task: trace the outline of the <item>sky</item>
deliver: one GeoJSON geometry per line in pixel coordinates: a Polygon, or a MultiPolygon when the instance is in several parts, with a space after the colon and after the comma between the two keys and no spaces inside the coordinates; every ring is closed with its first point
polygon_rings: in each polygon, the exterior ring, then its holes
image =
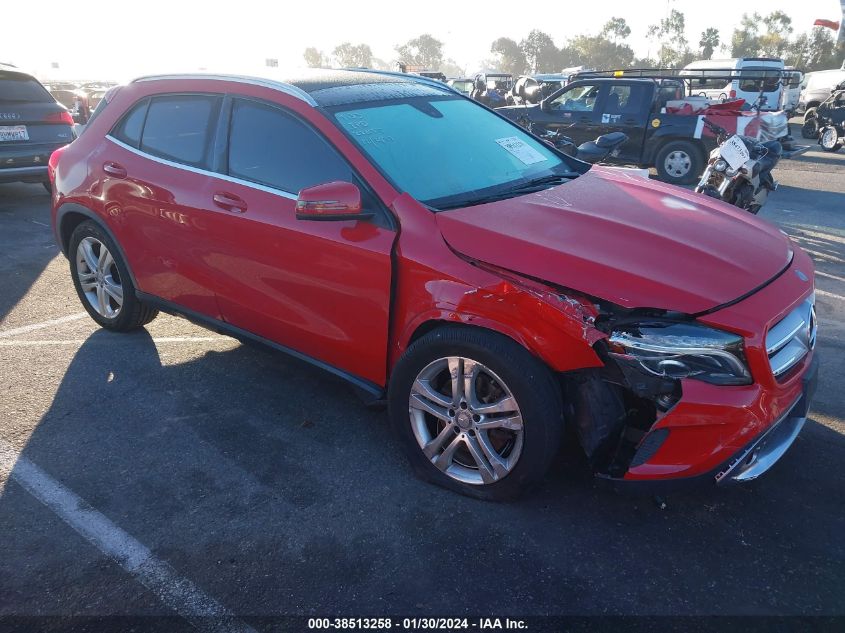
{"type": "Polygon", "coordinates": [[[723,41],[728,41],[743,12],[766,14],[779,8],[791,16],[796,33],[808,30],[816,18],[841,19],[839,0],[617,0],[587,3],[562,0],[533,0],[528,11],[513,2],[430,0],[424,3],[389,0],[320,0],[309,2],[154,0],[138,2],[87,0],[82,3],[52,0],[42,0],[32,5],[39,16],[35,19],[24,18],[18,30],[10,19],[0,35],[0,61],[13,63],[45,79],[75,78],[126,81],[143,74],[205,70],[265,74],[265,58],[279,58],[280,71],[305,65],[301,54],[310,45],[329,53],[341,41],[369,44],[375,56],[390,62],[396,58],[394,46],[427,32],[444,42],[444,53],[470,74],[481,68],[493,40],[504,35],[518,41],[536,27],[550,34],[559,47],[568,37],[596,33],[610,17],[624,17],[633,31],[629,43],[640,57],[656,49],[646,38],[646,29],[667,14],[671,6],[686,15],[687,37],[694,48],[703,29],[713,26],[720,29],[723,41]]]}

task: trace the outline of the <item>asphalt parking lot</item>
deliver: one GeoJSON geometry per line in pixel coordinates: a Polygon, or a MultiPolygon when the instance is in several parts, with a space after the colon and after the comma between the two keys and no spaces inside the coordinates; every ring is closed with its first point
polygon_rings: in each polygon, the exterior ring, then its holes
{"type": "Polygon", "coordinates": [[[700,490],[669,496],[664,510],[651,498],[619,495],[595,483],[575,448],[565,448],[543,487],[518,503],[494,504],[464,498],[415,480],[388,433],[386,412],[367,409],[341,380],[295,360],[241,344],[164,314],[139,333],[116,335],[101,330],[83,313],[49,226],[49,199],[40,185],[0,185],[0,616],[209,616],[235,629],[245,623],[261,631],[261,616],[507,615],[845,615],[845,489],[841,483],[845,452],[845,337],[845,152],[834,155],[813,151],[798,159],[783,161],[774,172],[781,185],[762,212],[813,254],[817,270],[821,378],[811,417],[792,450],[764,478],[744,487],[700,490]]]}

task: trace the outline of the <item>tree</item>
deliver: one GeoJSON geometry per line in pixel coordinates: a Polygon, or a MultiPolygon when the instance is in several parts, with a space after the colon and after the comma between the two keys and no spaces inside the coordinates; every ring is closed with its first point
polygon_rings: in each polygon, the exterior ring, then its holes
{"type": "Polygon", "coordinates": [[[658,63],[662,66],[676,68],[689,63],[694,57],[690,50],[688,41],[685,34],[685,19],[684,14],[676,9],[672,9],[667,17],[663,19],[656,25],[652,25],[648,30],[648,36],[660,44],[658,52],[658,63]]]}
{"type": "Polygon", "coordinates": [[[492,43],[490,51],[497,56],[493,65],[504,72],[510,73],[516,76],[525,73],[527,66],[527,61],[524,53],[517,42],[512,39],[504,37],[500,37],[492,43]]]}
{"type": "Polygon", "coordinates": [[[448,58],[441,63],[439,70],[444,73],[448,77],[465,77],[467,73],[465,67],[460,66],[454,59],[448,58]]]}
{"type": "Polygon", "coordinates": [[[610,40],[615,43],[619,40],[627,39],[631,35],[631,30],[624,18],[612,17],[603,27],[600,35],[610,40]]]}
{"type": "Polygon", "coordinates": [[[789,45],[786,59],[787,65],[791,65],[808,72],[839,67],[842,51],[838,51],[834,36],[830,30],[822,27],[814,27],[810,32],[801,34],[789,45]]]}
{"type": "Polygon", "coordinates": [[[720,43],[720,34],[718,28],[710,27],[701,33],[701,37],[699,43],[701,59],[711,59],[714,52],[720,43]]]}
{"type": "Polygon", "coordinates": [[[308,67],[317,68],[322,67],[326,65],[326,58],[323,53],[314,47],[309,47],[305,49],[303,56],[308,67]]]}
{"type": "Polygon", "coordinates": [[[733,32],[731,39],[731,57],[752,57],[756,56],[759,49],[759,25],[762,19],[759,13],[755,12],[749,16],[746,12],[743,14],[739,26],[733,32]]]}
{"type": "Polygon", "coordinates": [[[789,38],[793,30],[791,23],[791,18],[782,11],[774,11],[768,15],[763,19],[763,23],[766,27],[766,32],[758,37],[758,53],[762,56],[780,58],[784,56],[790,44],[789,38]]]}
{"type": "Polygon", "coordinates": [[[337,65],[343,67],[371,67],[373,56],[370,47],[366,44],[353,45],[347,41],[334,48],[333,55],[337,65]]]}
{"type": "Polygon", "coordinates": [[[410,65],[423,67],[429,69],[438,70],[443,60],[443,43],[429,34],[423,34],[416,38],[410,40],[406,43],[395,47],[401,62],[410,65]]]}
{"type": "Polygon", "coordinates": [[[635,58],[633,49],[627,45],[616,43],[603,35],[591,36],[582,35],[569,40],[568,47],[575,53],[578,64],[597,69],[615,69],[631,67],[635,58]]]}
{"type": "Polygon", "coordinates": [[[521,41],[519,45],[523,52],[529,68],[530,72],[535,73],[559,71],[562,67],[557,67],[560,58],[559,51],[551,37],[547,34],[539,30],[533,29],[526,38],[521,41]]]}

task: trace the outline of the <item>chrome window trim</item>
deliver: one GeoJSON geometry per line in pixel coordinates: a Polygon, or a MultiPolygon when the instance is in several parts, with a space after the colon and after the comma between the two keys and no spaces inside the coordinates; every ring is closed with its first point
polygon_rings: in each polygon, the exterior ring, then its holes
{"type": "Polygon", "coordinates": [[[216,178],[279,196],[280,197],[291,200],[298,200],[298,195],[293,193],[273,188],[250,181],[232,177],[228,175],[183,164],[155,156],[128,145],[110,135],[105,136],[106,139],[122,148],[139,156],[167,166],[210,177],[216,178]]]}
{"type": "Polygon", "coordinates": [[[156,75],[144,76],[134,79],[132,83],[161,80],[201,80],[226,81],[263,87],[275,90],[297,98],[307,103],[313,107],[318,107],[317,103],[309,93],[291,84],[262,78],[217,74],[170,74],[168,75],[156,75]]]}

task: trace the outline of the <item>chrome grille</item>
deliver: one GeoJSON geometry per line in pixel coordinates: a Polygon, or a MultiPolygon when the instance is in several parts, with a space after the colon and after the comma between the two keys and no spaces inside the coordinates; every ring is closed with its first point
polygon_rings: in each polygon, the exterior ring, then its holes
{"type": "Polygon", "coordinates": [[[815,295],[813,294],[799,306],[770,329],[766,337],[766,349],[773,374],[776,378],[782,376],[803,359],[806,354],[815,347],[817,324],[815,310],[815,295]]]}

